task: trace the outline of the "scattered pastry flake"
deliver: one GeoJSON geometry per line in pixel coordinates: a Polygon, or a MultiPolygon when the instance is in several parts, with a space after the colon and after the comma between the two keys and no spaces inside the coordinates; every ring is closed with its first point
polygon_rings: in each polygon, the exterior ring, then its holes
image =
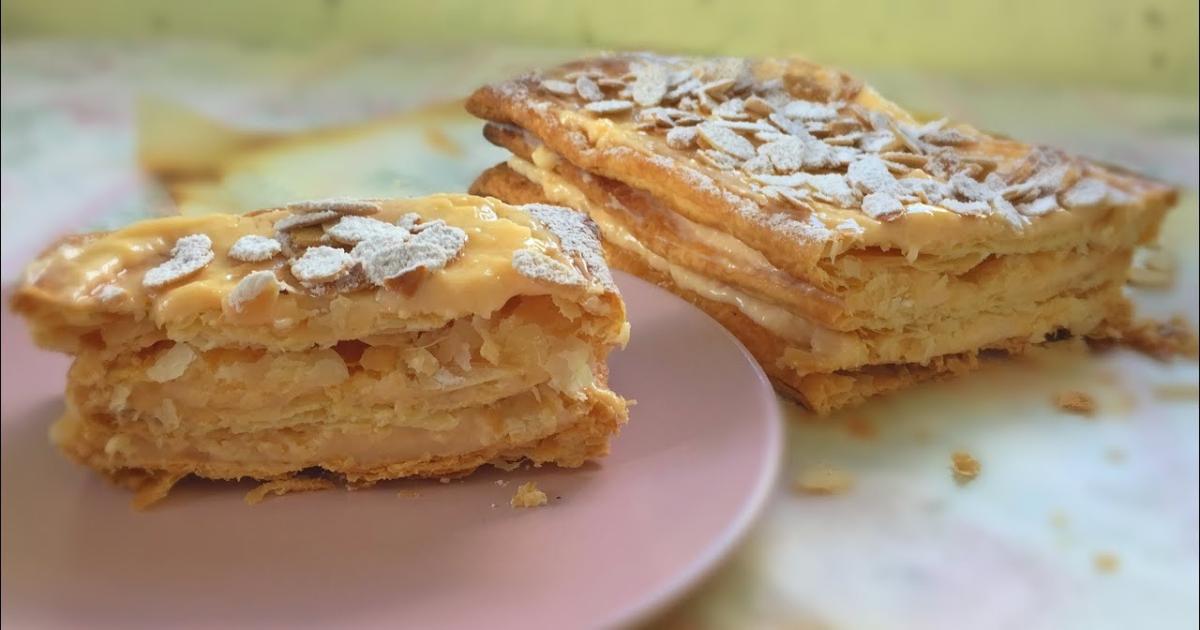
{"type": "Polygon", "coordinates": [[[397,492],[397,496],[403,498],[417,498],[421,496],[421,493],[418,491],[410,489],[404,489],[397,492]]]}
{"type": "Polygon", "coordinates": [[[1123,342],[1127,345],[1162,360],[1177,357],[1196,358],[1198,353],[1198,342],[1196,334],[1187,320],[1179,315],[1166,322],[1147,320],[1136,322],[1123,331],[1123,342]]]}
{"type": "Polygon", "coordinates": [[[878,430],[871,420],[862,416],[851,416],[846,418],[843,424],[846,431],[853,437],[863,440],[870,440],[875,439],[878,435],[878,430]]]}
{"type": "Polygon", "coordinates": [[[347,273],[355,264],[355,259],[345,251],[337,248],[326,246],[309,247],[302,256],[292,261],[290,267],[292,274],[298,281],[307,286],[321,284],[335,280],[347,273]]]}
{"type": "Polygon", "coordinates": [[[1055,398],[1055,405],[1065,411],[1087,416],[1094,414],[1096,407],[1095,401],[1092,396],[1084,392],[1076,390],[1069,390],[1058,393],[1055,398]]]}
{"type": "Polygon", "coordinates": [[[638,65],[634,71],[635,79],[630,88],[630,93],[634,102],[643,107],[650,107],[658,105],[667,92],[669,80],[669,70],[660,64],[650,63],[638,65]]]}
{"type": "Polygon", "coordinates": [[[148,508],[152,505],[166,498],[173,486],[186,475],[182,474],[159,474],[158,476],[144,480],[139,483],[132,501],[133,508],[140,511],[148,508]]]}
{"type": "Polygon", "coordinates": [[[619,99],[610,99],[608,100],[602,100],[591,102],[584,106],[584,110],[594,113],[604,115],[614,114],[626,112],[632,110],[634,104],[630,101],[619,99]]]}
{"type": "Polygon", "coordinates": [[[548,502],[548,497],[542,490],[538,489],[535,482],[527,482],[518,487],[516,492],[510,501],[510,505],[514,508],[529,508],[538,507],[544,505],[548,502]]]}
{"type": "Polygon", "coordinates": [[[972,481],[977,478],[981,471],[981,463],[972,455],[964,451],[957,451],[951,454],[951,469],[955,481],[960,485],[964,485],[972,481]]]}
{"type": "Polygon", "coordinates": [[[1098,552],[1093,557],[1093,567],[1098,573],[1107,574],[1112,574],[1117,572],[1120,567],[1120,559],[1116,554],[1109,552],[1098,552]]]}
{"type": "Polygon", "coordinates": [[[891,194],[885,193],[870,193],[863,198],[862,205],[862,211],[872,218],[883,220],[892,217],[898,216],[904,212],[905,208],[903,204],[891,194]]]}
{"type": "Polygon", "coordinates": [[[260,262],[268,260],[281,253],[282,245],[277,239],[259,235],[247,235],[239,238],[229,249],[227,255],[232,259],[243,262],[260,262]]]}
{"type": "Polygon", "coordinates": [[[1090,207],[1103,203],[1106,199],[1108,191],[1108,186],[1104,181],[1094,178],[1082,178],[1073,186],[1060,195],[1062,204],[1067,208],[1090,207]]]}
{"type": "Polygon", "coordinates": [[[1156,246],[1147,246],[1136,249],[1128,274],[1128,282],[1132,285],[1151,288],[1161,288],[1168,287],[1173,284],[1175,273],[1175,261],[1169,252],[1156,246]]]}
{"type": "Polygon", "coordinates": [[[411,237],[392,234],[379,235],[362,241],[352,251],[353,258],[359,260],[369,281],[378,286],[387,286],[411,293],[417,286],[411,282],[418,281],[423,274],[441,269],[456,258],[468,241],[467,233],[461,229],[442,222],[435,221],[421,226],[421,230],[411,237]]]}
{"type": "Polygon", "coordinates": [[[1167,401],[1195,401],[1200,398],[1200,387],[1195,383],[1175,383],[1171,384],[1164,384],[1156,386],[1153,391],[1156,398],[1167,401]]]}
{"type": "Polygon", "coordinates": [[[505,487],[510,484],[507,480],[499,479],[494,482],[498,487],[505,487]]]}
{"type": "Polygon", "coordinates": [[[355,245],[364,240],[377,236],[396,233],[407,237],[409,230],[389,223],[368,217],[356,216],[344,216],[336,223],[328,227],[324,232],[334,241],[348,245],[355,245]]]}
{"type": "Polygon", "coordinates": [[[342,215],[367,215],[377,213],[381,208],[378,201],[369,199],[344,198],[340,197],[315,200],[309,200],[290,203],[286,205],[285,209],[298,213],[314,213],[330,211],[342,215]]]}
{"type": "Polygon", "coordinates": [[[855,477],[848,472],[825,464],[821,464],[807,467],[798,474],[793,482],[793,490],[799,494],[827,496],[843,494],[852,489],[855,483],[855,477]]]}
{"type": "Polygon", "coordinates": [[[122,287],[110,282],[99,285],[93,289],[91,293],[93,297],[103,304],[111,304],[128,295],[128,292],[122,287]]]}
{"type": "Polygon", "coordinates": [[[153,364],[146,371],[147,378],[156,383],[162,383],[174,380],[182,376],[192,362],[197,356],[196,352],[186,343],[175,343],[170,349],[159,355],[153,364]]]}
{"type": "Polygon", "coordinates": [[[867,155],[858,159],[848,167],[846,178],[848,183],[865,193],[893,193],[898,191],[899,185],[896,179],[890,172],[880,157],[872,155],[867,155]]]}
{"type": "Polygon", "coordinates": [[[527,278],[552,284],[566,286],[581,286],[586,284],[586,280],[579,271],[572,266],[557,260],[539,251],[528,249],[521,249],[514,252],[512,259],[512,266],[518,273],[527,278]]]}
{"type": "Polygon", "coordinates": [[[277,221],[274,225],[274,229],[278,232],[284,233],[301,228],[317,225],[331,221],[342,216],[340,213],[330,210],[319,211],[293,214],[285,217],[277,221]]]}
{"type": "Polygon", "coordinates": [[[278,293],[282,287],[273,270],[259,270],[250,273],[243,277],[227,296],[229,307],[235,312],[241,312],[245,306],[266,292],[278,293]]]}
{"type": "Polygon", "coordinates": [[[1053,195],[1049,195],[1035,199],[1032,202],[1019,204],[1016,207],[1019,213],[1025,216],[1035,217],[1043,216],[1060,209],[1058,205],[1057,198],[1053,195]]]}
{"type": "Polygon", "coordinates": [[[829,120],[837,117],[837,109],[828,104],[802,100],[794,100],[787,104],[783,109],[783,114],[789,118],[803,120],[829,120]]]}
{"type": "Polygon", "coordinates": [[[317,477],[294,477],[290,478],[264,482],[255,488],[246,493],[244,500],[247,505],[255,505],[262,502],[269,495],[280,496],[291,493],[319,491],[335,488],[334,482],[328,479],[317,477]]]}
{"type": "Polygon", "coordinates": [[[709,122],[699,124],[697,128],[700,137],[712,148],[739,159],[746,160],[756,156],[755,146],[743,137],[726,127],[709,122]]]}
{"type": "Polygon", "coordinates": [[[172,249],[170,259],[147,271],[143,277],[143,286],[152,289],[160,288],[186,278],[198,272],[209,264],[214,258],[211,239],[207,235],[201,234],[195,234],[178,239],[172,249]]]}

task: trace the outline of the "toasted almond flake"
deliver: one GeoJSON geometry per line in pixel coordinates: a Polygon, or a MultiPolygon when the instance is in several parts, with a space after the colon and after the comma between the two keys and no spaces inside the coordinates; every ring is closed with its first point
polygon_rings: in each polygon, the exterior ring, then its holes
{"type": "Polygon", "coordinates": [[[235,312],[241,312],[247,303],[251,302],[265,293],[272,292],[279,293],[281,285],[273,270],[258,270],[250,273],[243,277],[227,296],[228,305],[235,312]]]}
{"type": "Polygon", "coordinates": [[[1034,217],[1044,216],[1059,209],[1057,198],[1053,195],[1048,195],[1038,198],[1029,203],[1019,204],[1016,206],[1019,213],[1025,216],[1034,217]]]}
{"type": "Polygon", "coordinates": [[[284,209],[297,213],[316,213],[330,211],[340,214],[349,215],[368,215],[377,213],[380,209],[379,201],[371,199],[361,199],[341,197],[300,201],[287,204],[284,209]]]}
{"type": "Polygon", "coordinates": [[[601,77],[595,79],[598,86],[604,90],[619,89],[627,88],[625,79],[617,78],[601,77]]]}
{"type": "Polygon", "coordinates": [[[588,101],[600,101],[605,98],[604,94],[597,84],[590,78],[586,76],[579,76],[575,81],[575,88],[580,97],[588,101]]]}
{"type": "Polygon", "coordinates": [[[740,98],[733,98],[719,104],[713,111],[713,115],[728,120],[745,120],[749,117],[744,110],[744,101],[740,98]]]}
{"type": "Polygon", "coordinates": [[[671,102],[681,99],[684,95],[689,94],[700,88],[701,82],[697,79],[692,77],[674,86],[668,91],[663,100],[671,102]]]}
{"type": "Polygon", "coordinates": [[[927,203],[936,204],[948,196],[950,191],[948,185],[940,181],[926,178],[910,178],[898,179],[898,191],[901,196],[913,195],[927,203]]]}
{"type": "Polygon", "coordinates": [[[421,220],[421,216],[414,212],[410,212],[403,215],[396,220],[395,225],[411,232],[418,224],[421,220]]]}
{"type": "Polygon", "coordinates": [[[612,100],[600,100],[589,103],[583,107],[585,110],[593,113],[604,115],[614,114],[626,112],[632,110],[634,105],[631,101],[625,100],[614,99],[612,100]]]}
{"type": "Polygon", "coordinates": [[[734,85],[736,79],[730,78],[720,78],[703,84],[695,90],[697,97],[702,99],[705,97],[723,95],[728,89],[734,85]]]}
{"type": "Polygon", "coordinates": [[[754,121],[736,121],[719,119],[710,121],[710,124],[737,131],[747,131],[759,133],[772,133],[776,131],[774,127],[765,123],[754,121]]]}
{"type": "Polygon", "coordinates": [[[389,234],[379,235],[360,242],[352,252],[353,257],[361,262],[368,279],[375,285],[388,286],[394,281],[403,282],[404,277],[419,270],[430,272],[440,270],[456,258],[468,241],[467,233],[459,228],[444,223],[430,222],[428,226],[410,238],[389,234]]]}
{"type": "Polygon", "coordinates": [[[701,149],[695,155],[697,159],[720,170],[731,170],[736,169],[739,165],[737,159],[719,151],[708,149],[701,149]]]}
{"type": "Polygon", "coordinates": [[[767,116],[775,111],[774,107],[766,100],[758,96],[751,96],[745,100],[743,107],[745,111],[762,116],[767,116]]]}
{"type": "Polygon", "coordinates": [[[862,211],[869,216],[876,219],[881,219],[887,217],[898,216],[904,212],[904,206],[892,194],[879,192],[867,194],[863,199],[862,206],[862,211]]]}
{"type": "Polygon", "coordinates": [[[666,143],[672,148],[680,150],[689,149],[695,145],[698,134],[697,129],[693,127],[675,127],[666,133],[666,143]]]}
{"type": "Polygon", "coordinates": [[[895,194],[900,189],[897,180],[889,171],[881,159],[875,155],[863,155],[850,165],[847,170],[846,180],[852,186],[865,193],[884,193],[895,194]]]}
{"type": "Polygon", "coordinates": [[[778,112],[774,112],[768,116],[768,120],[778,128],[785,133],[803,139],[811,139],[812,135],[804,126],[791,120],[778,112]]]}
{"type": "Polygon", "coordinates": [[[894,151],[881,153],[880,157],[885,160],[905,165],[911,168],[922,168],[928,161],[928,156],[904,152],[894,151]]]}
{"type": "Polygon", "coordinates": [[[341,213],[330,210],[310,212],[289,215],[281,219],[275,223],[274,228],[277,232],[287,232],[301,228],[317,225],[337,219],[342,216],[341,213]]]}
{"type": "Polygon", "coordinates": [[[656,63],[650,63],[637,65],[634,70],[635,78],[633,83],[630,87],[630,93],[633,101],[639,105],[645,107],[655,106],[659,104],[667,92],[669,79],[669,72],[666,67],[656,63]]]}
{"type": "Polygon", "coordinates": [[[897,136],[889,130],[875,131],[863,135],[860,140],[859,147],[864,151],[874,153],[887,152],[897,148],[901,144],[897,136]]]}
{"type": "Polygon", "coordinates": [[[841,135],[828,137],[823,140],[826,144],[841,146],[857,146],[858,142],[863,138],[864,134],[860,132],[852,132],[841,135]]]}
{"type": "Polygon", "coordinates": [[[913,214],[934,214],[941,208],[924,203],[912,203],[905,206],[906,214],[912,215],[913,214]]]}
{"type": "Polygon", "coordinates": [[[712,148],[742,160],[750,159],[756,155],[754,145],[741,136],[727,128],[708,122],[699,124],[697,128],[701,139],[712,148]]]}
{"type": "Polygon", "coordinates": [[[989,200],[993,210],[993,214],[997,215],[1009,223],[1013,228],[1022,229],[1029,224],[1029,220],[1020,214],[1016,209],[1012,203],[997,194],[989,200]]]}
{"type": "Polygon", "coordinates": [[[211,239],[205,234],[194,234],[178,239],[171,250],[171,258],[146,272],[143,278],[143,286],[152,289],[160,288],[186,278],[198,272],[208,265],[214,258],[211,239]]]}
{"type": "Polygon", "coordinates": [[[940,146],[959,146],[969,144],[975,141],[972,137],[956,129],[941,129],[924,133],[917,136],[921,141],[940,146]]]}
{"type": "Polygon", "coordinates": [[[408,230],[389,223],[368,217],[352,216],[345,216],[325,230],[326,235],[336,242],[348,245],[354,245],[367,238],[384,233],[398,232],[407,236],[408,230]]]}
{"type": "Polygon", "coordinates": [[[799,120],[811,120],[815,121],[830,120],[837,117],[837,107],[828,104],[802,100],[793,100],[786,105],[783,109],[783,114],[789,118],[799,120]]]}
{"type": "Polygon", "coordinates": [[[991,205],[985,201],[961,201],[954,199],[946,199],[940,202],[941,206],[959,215],[972,216],[981,216],[989,214],[991,210],[991,205]]]}
{"type": "Polygon", "coordinates": [[[247,235],[239,238],[230,248],[227,254],[230,258],[243,262],[260,262],[269,260],[282,252],[282,244],[274,238],[258,235],[247,235]]]}
{"type": "Polygon", "coordinates": [[[997,193],[974,179],[962,173],[957,173],[952,176],[948,182],[953,192],[960,197],[970,201],[985,201],[989,199],[997,193]]]}
{"type": "Polygon", "coordinates": [[[767,158],[777,171],[781,173],[790,173],[801,169],[805,164],[804,156],[805,152],[804,142],[798,138],[791,136],[783,136],[778,140],[760,145],[757,150],[759,155],[767,158]]]}
{"type": "Polygon", "coordinates": [[[760,153],[759,155],[741,164],[741,169],[748,173],[769,173],[773,172],[773,166],[770,159],[760,153]]]}
{"type": "Polygon", "coordinates": [[[1108,187],[1106,183],[1100,179],[1088,177],[1080,179],[1069,189],[1060,195],[1060,201],[1065,208],[1090,207],[1098,205],[1104,202],[1107,196],[1108,187]]]}
{"type": "Polygon", "coordinates": [[[808,204],[809,194],[804,190],[792,188],[777,188],[779,196],[796,208],[806,210],[812,210],[808,204]]]}
{"type": "Polygon", "coordinates": [[[302,284],[306,286],[321,284],[335,280],[348,272],[355,264],[354,258],[342,249],[326,246],[315,246],[307,249],[302,256],[291,261],[290,268],[293,276],[302,284]]]}
{"type": "Polygon", "coordinates": [[[572,266],[555,259],[539,251],[528,249],[519,249],[512,255],[512,266],[520,274],[530,279],[563,286],[581,286],[586,284],[586,280],[580,272],[572,266]]]}
{"type": "Polygon", "coordinates": [[[588,275],[606,288],[615,289],[615,285],[604,256],[599,229],[587,215],[568,208],[546,204],[527,204],[521,207],[556,236],[563,252],[569,257],[588,275]]]}
{"type": "Polygon", "coordinates": [[[576,93],[575,85],[566,81],[550,79],[543,79],[540,84],[543,89],[551,93],[562,96],[574,96],[576,93]]]}

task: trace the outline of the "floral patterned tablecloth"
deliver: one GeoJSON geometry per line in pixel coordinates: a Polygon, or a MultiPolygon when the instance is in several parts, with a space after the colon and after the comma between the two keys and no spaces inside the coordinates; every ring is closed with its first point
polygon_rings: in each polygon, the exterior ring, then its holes
{"type": "MultiPolygon", "coordinates": [[[[759,526],[729,562],[654,625],[684,628],[871,628],[1057,628],[1196,627],[1199,570],[1196,363],[1161,363],[1121,350],[1093,356],[1076,348],[1062,348],[988,366],[972,377],[916,389],[827,421],[814,421],[790,406],[787,473],[759,526]],[[833,497],[792,493],[787,480],[814,465],[832,465],[854,479],[853,488],[833,497]],[[1070,386],[1095,393],[1101,410],[1091,421],[1059,412],[1048,402],[1055,392],[1070,386]],[[965,448],[981,460],[983,472],[974,483],[958,486],[949,473],[951,451],[965,448]]],[[[172,201],[137,162],[136,106],[143,97],[166,99],[239,127],[282,132],[343,125],[459,98],[482,82],[571,55],[567,51],[518,49],[395,50],[363,54],[334,50],[308,54],[196,44],[106,44],[34,41],[3,45],[2,124],[3,282],[10,285],[34,251],[58,234],[81,228],[118,225],[155,212],[171,211],[172,201]]],[[[1181,312],[1195,325],[1197,318],[1197,101],[1061,87],[970,84],[925,76],[869,76],[882,92],[919,111],[939,111],[1011,135],[1060,145],[1171,180],[1185,190],[1163,236],[1180,269],[1173,290],[1136,294],[1142,311],[1162,316],[1181,312]]],[[[260,164],[231,179],[230,188],[269,182],[283,194],[330,186],[338,193],[412,194],[465,188],[472,174],[504,155],[481,142],[475,122],[464,117],[442,124],[458,151],[430,160],[428,147],[398,147],[389,170],[373,180],[294,182],[260,164]]]]}

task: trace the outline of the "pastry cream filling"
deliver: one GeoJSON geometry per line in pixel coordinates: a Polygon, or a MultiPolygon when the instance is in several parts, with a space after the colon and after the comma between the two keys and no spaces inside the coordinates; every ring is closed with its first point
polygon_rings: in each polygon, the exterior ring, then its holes
{"type": "MultiPolygon", "coordinates": [[[[522,175],[540,185],[550,199],[587,212],[599,227],[605,240],[632,252],[653,268],[670,276],[679,286],[709,299],[733,306],[756,323],[783,338],[808,346],[821,353],[838,353],[842,346],[851,341],[848,336],[823,327],[786,309],[749,295],[726,284],[710,279],[674,263],[648,249],[630,233],[589,200],[580,190],[556,175],[514,156],[509,162],[510,167],[522,175]]],[[[738,242],[740,246],[761,257],[761,254],[738,242]]],[[[711,228],[703,227],[711,232],[718,233],[711,228]]]]}

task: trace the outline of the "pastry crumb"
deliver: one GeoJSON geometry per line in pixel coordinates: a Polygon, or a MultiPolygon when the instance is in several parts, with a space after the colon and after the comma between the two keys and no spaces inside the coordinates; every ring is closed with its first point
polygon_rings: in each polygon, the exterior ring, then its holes
{"type": "Polygon", "coordinates": [[[878,430],[871,420],[862,416],[851,416],[845,420],[844,425],[845,430],[853,437],[864,440],[872,440],[878,436],[878,430]]]}
{"type": "Polygon", "coordinates": [[[855,477],[850,473],[825,464],[807,467],[797,475],[793,483],[794,492],[809,495],[827,496],[843,494],[852,489],[855,483],[855,477]]]}
{"type": "Polygon", "coordinates": [[[419,491],[408,489],[397,491],[397,497],[406,498],[416,498],[421,496],[421,493],[419,491]]]}
{"type": "Polygon", "coordinates": [[[951,454],[951,460],[952,464],[951,469],[955,481],[960,485],[964,485],[972,481],[977,478],[981,471],[981,463],[972,455],[964,451],[957,451],[951,454]]]}
{"type": "Polygon", "coordinates": [[[1058,393],[1055,398],[1055,405],[1063,410],[1086,416],[1090,416],[1095,412],[1096,408],[1095,400],[1088,394],[1084,392],[1076,390],[1069,390],[1058,393]]]}
{"type": "Polygon", "coordinates": [[[1200,386],[1195,383],[1173,383],[1156,386],[1153,391],[1156,398],[1166,401],[1195,401],[1200,398],[1200,386]]]}
{"type": "Polygon", "coordinates": [[[330,479],[306,477],[295,477],[265,482],[246,493],[244,500],[247,505],[255,505],[262,502],[267,496],[272,495],[280,496],[291,493],[319,491],[333,488],[335,485],[330,479]]]}
{"type": "Polygon", "coordinates": [[[1120,559],[1116,554],[1109,552],[1098,552],[1093,557],[1093,566],[1098,573],[1111,574],[1118,571],[1120,564],[1120,559]]]}
{"type": "Polygon", "coordinates": [[[527,482],[518,487],[516,492],[510,501],[510,505],[515,508],[529,508],[541,506],[546,504],[548,500],[547,495],[537,487],[536,482],[527,482]]]}
{"type": "Polygon", "coordinates": [[[1133,348],[1161,360],[1165,360],[1175,357],[1196,358],[1200,352],[1200,343],[1190,323],[1184,317],[1176,316],[1165,322],[1146,320],[1134,323],[1123,331],[1123,343],[1133,348]]]}
{"type": "Polygon", "coordinates": [[[509,485],[509,482],[507,480],[499,479],[494,482],[496,486],[501,487],[505,487],[509,485]]]}

